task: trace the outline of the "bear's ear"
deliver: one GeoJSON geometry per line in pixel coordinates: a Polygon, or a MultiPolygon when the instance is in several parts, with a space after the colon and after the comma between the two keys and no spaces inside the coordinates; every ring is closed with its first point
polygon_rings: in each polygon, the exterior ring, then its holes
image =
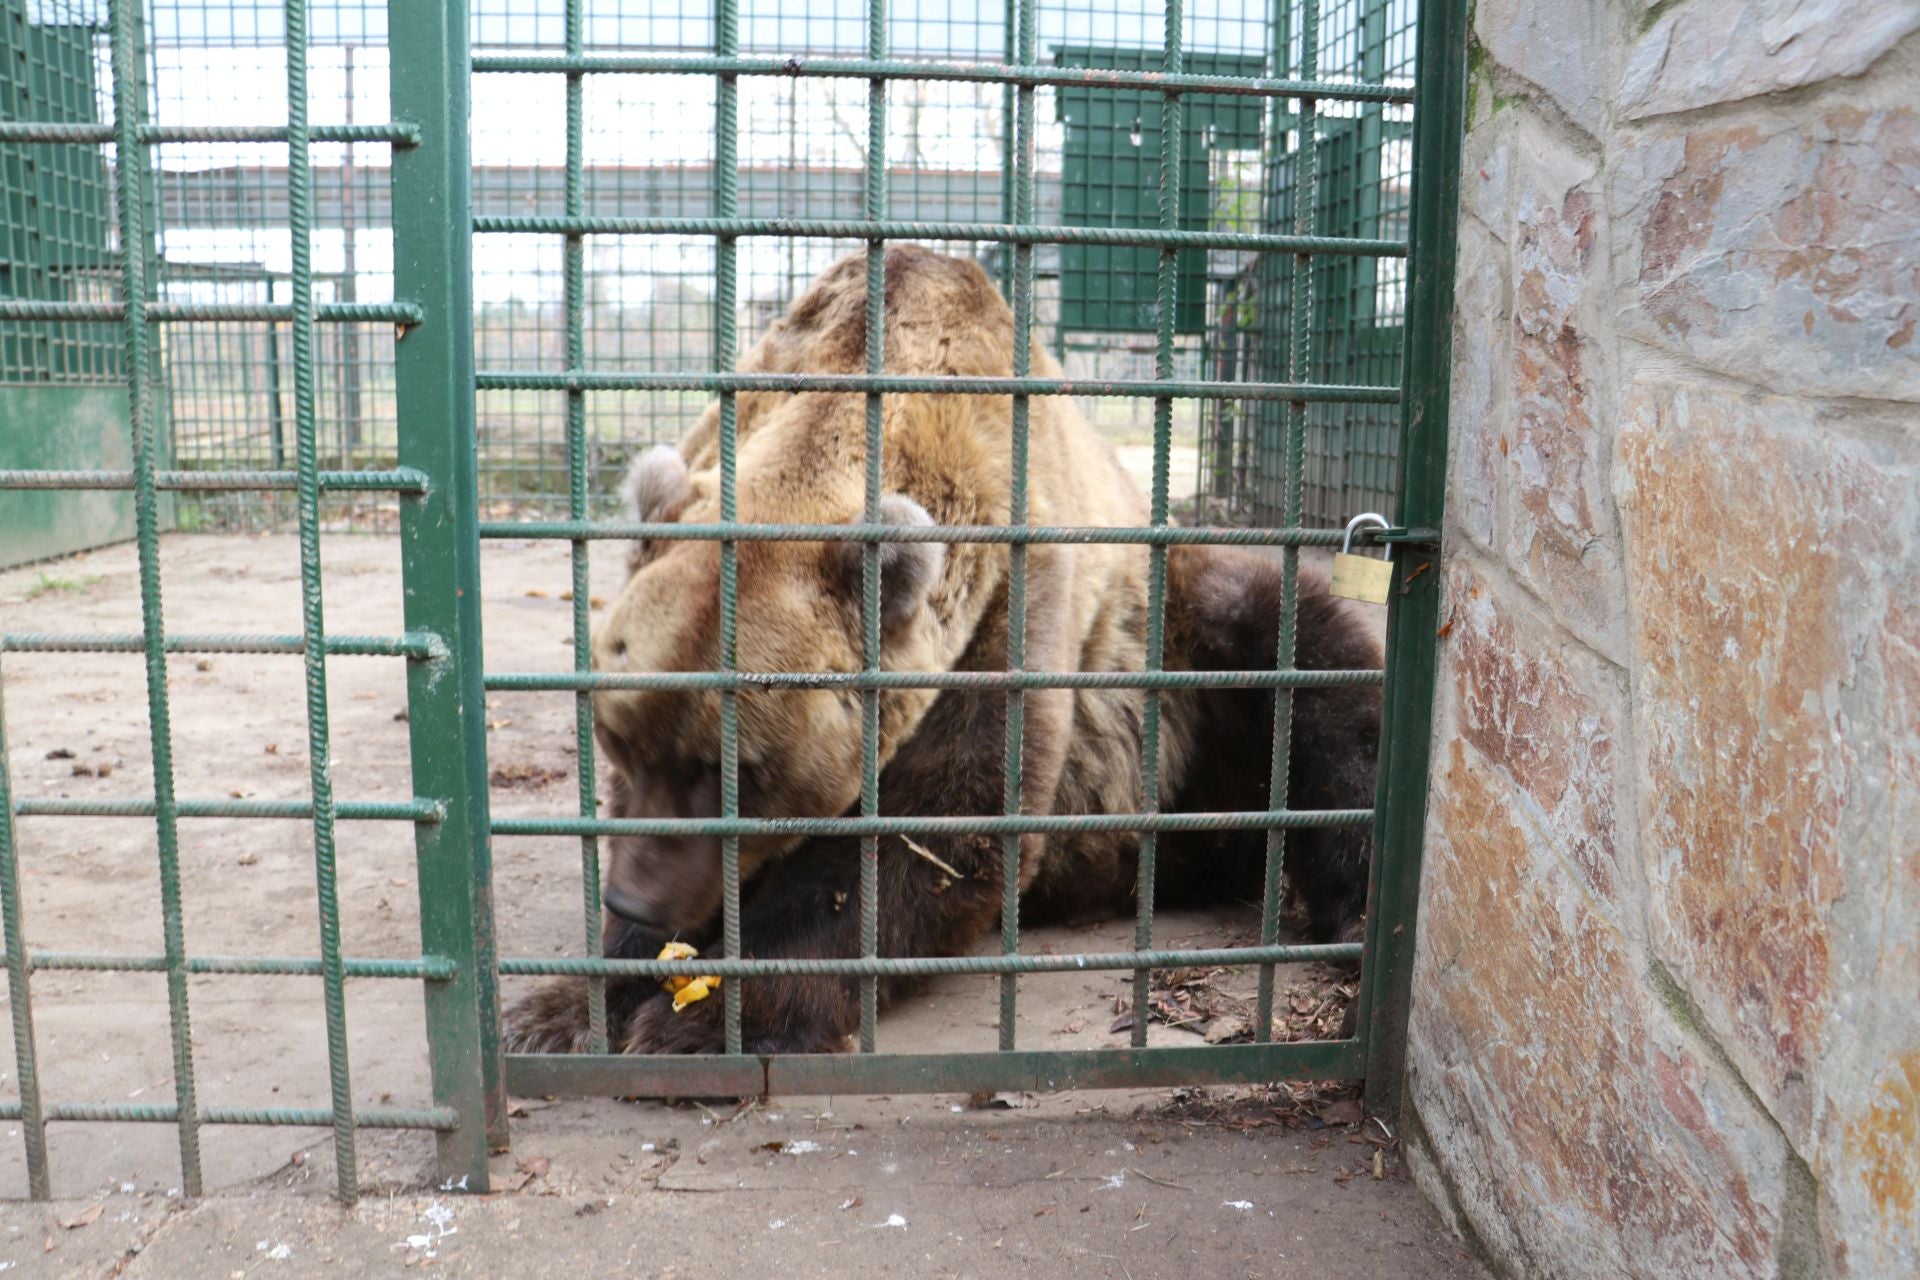
{"type": "MultiPolygon", "coordinates": [[[[946,549],[943,544],[928,542],[880,542],[881,622],[884,631],[892,632],[906,623],[922,608],[945,567],[946,549]]],[[[881,522],[893,526],[928,527],[935,521],[919,503],[901,493],[884,495],[881,504],[881,522]]],[[[838,543],[843,587],[857,611],[862,591],[862,543],[838,543]]]]}
{"type": "MultiPolygon", "coordinates": [[[[631,464],[621,487],[624,517],[633,523],[653,523],[673,521],[692,499],[693,489],[687,465],[678,449],[667,445],[655,445],[638,455],[631,464]]],[[[637,540],[629,550],[629,573],[637,570],[650,553],[649,543],[637,540]]]]}

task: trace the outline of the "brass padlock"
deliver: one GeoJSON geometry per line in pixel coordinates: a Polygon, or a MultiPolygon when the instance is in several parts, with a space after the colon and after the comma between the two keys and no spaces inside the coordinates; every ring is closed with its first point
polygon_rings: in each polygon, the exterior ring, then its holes
{"type": "Polygon", "coordinates": [[[1392,527],[1385,518],[1375,513],[1362,513],[1348,522],[1341,550],[1335,555],[1330,592],[1336,596],[1378,605],[1387,604],[1392,580],[1391,546],[1387,546],[1387,559],[1377,559],[1350,552],[1355,529],[1366,523],[1384,529],[1392,527]]]}

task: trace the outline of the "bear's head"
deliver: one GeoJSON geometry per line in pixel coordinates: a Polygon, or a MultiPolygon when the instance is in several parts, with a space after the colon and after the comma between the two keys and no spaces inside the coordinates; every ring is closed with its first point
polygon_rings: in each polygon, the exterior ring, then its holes
{"type": "MultiPolygon", "coordinates": [[[[748,673],[797,672],[856,673],[863,667],[862,544],[850,542],[738,542],[735,669],[748,673]]],[[[854,688],[748,688],[738,693],[739,813],[745,817],[835,817],[855,805],[861,790],[862,699],[854,688]]],[[[636,818],[717,818],[722,808],[722,697],[713,689],[602,689],[594,697],[596,735],[614,771],[610,812],[636,818]]],[[[712,540],[654,539],[632,548],[627,585],[593,640],[593,669],[607,673],[691,673],[720,669],[722,548],[712,540]]],[[[721,843],[717,836],[622,836],[610,840],[603,901],[620,916],[669,935],[696,931],[718,912],[722,896],[721,843]]],[[[892,670],[932,670],[939,625],[927,605],[946,567],[945,548],[935,542],[880,543],[882,667],[892,670]]],[[[628,516],[638,521],[700,523],[717,519],[714,473],[691,474],[679,451],[659,446],[636,460],[626,487],[628,516]]],[[[880,695],[880,764],[910,732],[934,697],[930,690],[889,691],[880,695]]],[[[800,843],[797,836],[766,835],[740,840],[742,878],[800,843]]],[[[884,524],[930,526],[929,513],[905,495],[890,494],[881,503],[884,524]]]]}

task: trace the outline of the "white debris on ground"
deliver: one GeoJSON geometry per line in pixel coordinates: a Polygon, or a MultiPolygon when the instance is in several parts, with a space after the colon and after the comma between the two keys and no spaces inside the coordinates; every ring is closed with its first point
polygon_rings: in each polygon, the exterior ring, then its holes
{"type": "Polygon", "coordinates": [[[445,1238],[458,1233],[458,1228],[452,1225],[456,1213],[452,1208],[434,1198],[421,1213],[428,1230],[422,1233],[411,1233],[402,1241],[395,1244],[391,1248],[422,1251],[426,1258],[437,1258],[437,1247],[445,1238]]]}

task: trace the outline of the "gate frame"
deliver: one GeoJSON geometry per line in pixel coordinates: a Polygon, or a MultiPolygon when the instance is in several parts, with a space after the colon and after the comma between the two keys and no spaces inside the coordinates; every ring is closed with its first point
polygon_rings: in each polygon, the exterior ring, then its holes
{"type": "MultiPolygon", "coordinates": [[[[1444,500],[1453,264],[1466,77],[1464,0],[1420,0],[1408,352],[1402,388],[1315,386],[1299,375],[1288,384],[1178,383],[1171,361],[1177,255],[1206,245],[1300,254],[1400,251],[1293,236],[1178,231],[1179,101],[1187,93],[1246,92],[1298,97],[1309,120],[1317,96],[1403,101],[1399,90],[1299,80],[1225,83],[1180,71],[1181,0],[1169,0],[1162,72],[1092,72],[1034,63],[1035,0],[1010,1],[1008,63],[990,66],[888,60],[884,0],[870,0],[867,58],[811,64],[738,56],[738,0],[721,0],[714,57],[593,57],[582,50],[582,0],[569,0],[566,56],[472,56],[466,1],[389,7],[393,123],[312,129],[306,120],[306,0],[287,0],[288,123],[217,127],[218,141],[287,142],[294,267],[291,303],[246,307],[157,303],[144,259],[146,146],[209,132],[147,123],[141,0],[112,0],[113,123],[0,122],[0,140],[117,146],[123,294],[117,303],[0,302],[7,319],[121,323],[135,453],[130,471],[0,471],[0,489],[131,490],[139,524],[142,631],[115,635],[0,635],[0,650],[143,654],[156,767],[153,797],[99,802],[16,796],[10,784],[0,717],[0,897],[21,1093],[0,1111],[22,1121],[32,1195],[48,1197],[47,1122],[153,1122],[178,1126],[184,1191],[199,1194],[199,1129],[208,1123],[332,1128],[342,1199],[355,1198],[355,1131],[365,1127],[433,1129],[447,1190],[487,1191],[487,1155],[508,1143],[505,1091],[675,1095],[1019,1089],[1363,1078],[1374,1113],[1394,1117],[1402,1089],[1437,650],[1439,524],[1444,500]],[[587,521],[583,395],[593,387],[657,385],[719,393],[724,460],[733,459],[732,398],[742,389],[838,390],[865,394],[870,445],[878,445],[883,393],[928,390],[1011,394],[1017,480],[1012,527],[946,528],[907,536],[1011,544],[1015,598],[1024,597],[1024,547],[1096,540],[1149,546],[1151,603],[1164,602],[1166,548],[1175,543],[1278,544],[1292,600],[1301,546],[1337,544],[1339,533],[1298,528],[1301,449],[1289,463],[1289,527],[1275,530],[1175,529],[1167,518],[1171,402],[1190,397],[1280,400],[1297,442],[1312,399],[1403,404],[1399,527],[1372,540],[1401,543],[1390,610],[1380,785],[1373,811],[1289,812],[1281,776],[1264,814],[1168,815],[1154,812],[1106,817],[1024,817],[1011,771],[1007,811],[997,817],[878,819],[870,742],[860,816],[785,823],[788,828],[863,835],[863,957],[829,961],[740,960],[738,875],[728,877],[725,956],[695,961],[501,960],[494,951],[491,837],[569,834],[582,840],[586,944],[598,951],[597,837],[640,825],[595,817],[591,750],[584,750],[578,818],[492,820],[489,808],[484,694],[494,687],[573,691],[581,742],[590,748],[592,672],[585,668],[587,551],[592,540],[689,537],[718,541],[729,568],[740,540],[836,538],[862,542],[867,669],[858,678],[871,731],[879,690],[937,678],[877,671],[878,545],[903,533],[879,524],[879,448],[870,447],[864,524],[822,527],[734,524],[730,469],[719,526],[639,526],[587,521]],[[480,230],[535,230],[568,237],[568,298],[579,301],[582,236],[691,229],[718,244],[717,368],[709,374],[589,374],[582,370],[578,307],[570,308],[566,373],[491,374],[474,370],[468,78],[476,70],[560,72],[568,77],[569,212],[565,218],[490,218],[480,230]],[[872,926],[878,835],[957,830],[1001,835],[1015,858],[1019,834],[1096,823],[1142,831],[1142,870],[1150,879],[1156,831],[1224,824],[1270,831],[1262,946],[1205,952],[1153,951],[1151,893],[1142,896],[1134,951],[1105,956],[1018,955],[1017,892],[1010,888],[1000,956],[909,960],[877,957],[872,926]],[[873,1053],[873,980],[887,973],[999,973],[1005,1011],[1018,973],[1073,969],[1133,971],[1137,1001],[1151,968],[1200,962],[1260,966],[1262,1012],[1270,1006],[1274,964],[1365,955],[1358,1036],[1342,1041],[1147,1048],[1139,1019],[1133,1048],[1051,1052],[1003,1048],[955,1055],[873,1053]],[[1146,244],[1160,248],[1160,323],[1154,380],[1082,386],[1031,377],[1019,342],[1013,379],[921,379],[885,374],[879,311],[887,239],[945,237],[1012,244],[1016,328],[1030,331],[1035,243],[1146,244]],[[685,972],[749,975],[775,968],[863,977],[862,1053],[776,1057],[740,1053],[738,981],[726,984],[729,1052],[700,1058],[502,1054],[498,984],[501,973],[657,976],[685,972]],[[289,320],[296,349],[298,463],[294,471],[185,475],[160,469],[151,396],[152,325],[232,317],[289,320]],[[166,655],[183,651],[302,654],[313,774],[311,803],[176,798],[167,725],[166,655]],[[295,490],[301,507],[302,631],[289,636],[184,636],[162,628],[158,520],[168,491],[207,487],[295,490]],[[717,76],[716,218],[586,220],[580,205],[581,80],[588,72],[668,70],[717,76]],[[739,75],[833,75],[869,81],[871,129],[864,218],[844,223],[739,220],[730,176],[739,75]],[[24,946],[16,818],[59,814],[154,819],[159,834],[163,954],[51,953],[24,946]],[[189,955],[181,919],[176,821],[223,816],[311,820],[322,934],[319,957],[189,955]],[[923,226],[884,220],[886,83],[925,78],[1003,82],[1018,105],[1020,141],[1009,224],[923,226]],[[868,242],[869,344],[864,376],[735,374],[733,243],[754,234],[850,237],[868,242]],[[1035,226],[1031,171],[1035,86],[1115,83],[1163,95],[1160,227],[1150,231],[1035,226]],[[187,976],[212,973],[318,975],[325,991],[333,1100],[328,1108],[202,1107],[195,1100],[187,976]],[[164,972],[168,985],[177,1097],[175,1103],[43,1102],[32,1034],[30,976],[41,969],[164,972]],[[1153,397],[1156,453],[1151,527],[1105,531],[1034,527],[1025,523],[1025,431],[1030,396],[1072,393],[1153,397]],[[345,138],[392,145],[396,303],[314,305],[311,270],[311,142],[345,138]],[[485,537],[552,538],[573,546],[575,670],[490,677],[481,654],[480,552],[485,537]],[[479,520],[475,393],[487,386],[564,390],[569,396],[570,520],[490,524],[479,520]],[[392,471],[320,471],[312,399],[316,324],[395,322],[400,460],[392,471]],[[326,658],[349,653],[406,658],[414,796],[403,803],[335,802],[326,747],[326,658]],[[342,488],[399,494],[406,626],[400,637],[328,636],[323,628],[318,532],[321,493],[342,488]],[[336,820],[408,821],[415,827],[423,947],[416,958],[360,959],[341,955],[331,841],[336,820]],[[1371,820],[1377,834],[1366,944],[1285,947],[1271,936],[1286,827],[1371,820]],[[349,977],[423,982],[434,1107],[354,1108],[349,1087],[343,990],[349,977]]],[[[1357,673],[1293,672],[1287,621],[1279,671],[1218,673],[1248,687],[1289,688],[1356,681],[1357,673]]],[[[1076,678],[1023,670],[997,677],[1009,701],[1008,757],[1019,760],[1022,692],[1076,678]]],[[[1156,622],[1146,668],[1149,772],[1159,689],[1200,682],[1160,670],[1156,622]]],[[[712,827],[728,846],[753,827],[731,794],[712,827]]],[[[725,670],[693,678],[723,693],[780,681],[725,670]]]]}

